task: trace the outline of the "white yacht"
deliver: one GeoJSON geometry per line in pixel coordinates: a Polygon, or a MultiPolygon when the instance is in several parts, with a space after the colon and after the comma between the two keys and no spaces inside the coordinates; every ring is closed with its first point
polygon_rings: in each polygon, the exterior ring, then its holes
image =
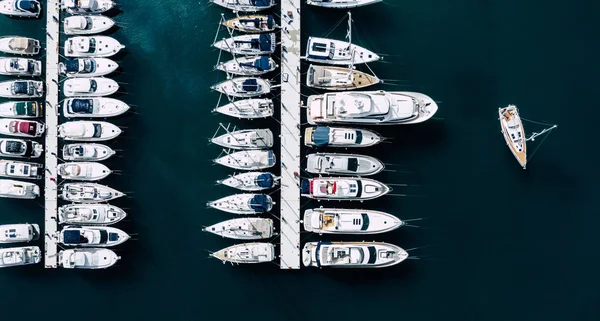
{"type": "Polygon", "coordinates": [[[67,180],[90,181],[97,181],[109,176],[112,172],[108,167],[100,163],[92,162],[70,162],[68,163],[59,164],[57,168],[58,173],[62,178],[67,180]]]}
{"type": "Polygon", "coordinates": [[[15,80],[9,81],[0,82],[0,97],[9,98],[38,98],[43,96],[44,92],[44,87],[43,82],[39,81],[23,80],[15,80]]]}
{"type": "Polygon", "coordinates": [[[60,224],[85,225],[109,225],[114,224],[124,219],[127,215],[125,211],[118,207],[107,204],[72,204],[59,207],[58,212],[58,219],[60,224]]]}
{"type": "Polygon", "coordinates": [[[41,117],[43,111],[40,103],[31,101],[10,101],[12,102],[0,103],[0,117],[15,118],[36,118],[41,117]]]}
{"type": "Polygon", "coordinates": [[[309,209],[304,212],[303,226],[306,231],[322,234],[377,234],[392,231],[404,225],[403,221],[390,214],[378,211],[361,209],[346,209],[326,208],[322,208],[309,209]]]}
{"type": "Polygon", "coordinates": [[[523,125],[517,109],[515,105],[511,105],[499,109],[499,118],[501,126],[501,129],[507,145],[521,166],[525,169],[527,161],[527,154],[526,143],[527,139],[525,134],[523,125]]]}
{"type": "Polygon", "coordinates": [[[40,157],[43,152],[43,146],[39,143],[29,140],[16,139],[6,138],[4,139],[0,138],[0,156],[6,157],[27,158],[36,158],[40,157]]]}
{"type": "Polygon", "coordinates": [[[92,77],[88,78],[68,78],[63,84],[63,94],[67,97],[88,97],[92,96],[95,97],[108,96],[114,94],[119,88],[118,83],[113,79],[101,77],[92,77]]]}
{"type": "Polygon", "coordinates": [[[38,185],[31,183],[12,180],[0,179],[0,198],[28,199],[33,199],[37,198],[40,194],[40,190],[38,185]]]}
{"type": "Polygon", "coordinates": [[[404,250],[396,245],[380,242],[310,242],[305,244],[302,253],[302,257],[303,265],[307,267],[311,266],[320,268],[324,267],[345,268],[379,268],[393,266],[403,261],[408,258],[408,253],[404,250]]]}
{"type": "Polygon", "coordinates": [[[68,141],[104,141],[114,139],[122,133],[121,129],[115,125],[107,122],[99,121],[73,121],[61,124],[58,128],[58,136],[68,141]]]}
{"type": "Polygon", "coordinates": [[[26,265],[39,263],[41,260],[41,254],[40,250],[38,246],[28,246],[26,247],[4,248],[0,249],[0,268],[6,267],[26,265]]]}
{"type": "Polygon", "coordinates": [[[213,138],[209,141],[212,143],[227,148],[241,150],[266,149],[273,147],[273,134],[271,130],[267,128],[268,129],[248,129],[232,131],[213,138]]]}
{"type": "Polygon", "coordinates": [[[338,91],[343,90],[351,90],[363,88],[377,84],[381,82],[381,80],[375,76],[352,68],[335,66],[310,65],[307,74],[306,84],[308,87],[326,90],[338,91]]]}
{"type": "Polygon", "coordinates": [[[309,179],[303,179],[301,185],[301,196],[319,200],[361,201],[374,199],[383,196],[391,191],[390,187],[382,183],[375,180],[364,178],[327,177],[326,177],[320,177],[309,179]]]}
{"type": "Polygon", "coordinates": [[[0,75],[17,76],[40,76],[42,68],[42,62],[38,60],[23,58],[0,58],[0,75]]]}
{"type": "Polygon", "coordinates": [[[108,30],[115,25],[115,21],[108,17],[99,15],[86,15],[84,16],[74,16],[66,17],[63,21],[63,27],[65,35],[84,35],[97,34],[108,30]]]}
{"type": "Polygon", "coordinates": [[[104,226],[67,226],[60,231],[59,235],[58,242],[67,246],[98,247],[110,247],[122,244],[130,238],[128,234],[121,230],[116,228],[104,226]]]}
{"type": "Polygon", "coordinates": [[[118,53],[118,52],[125,47],[113,38],[106,36],[80,36],[76,37],[73,37],[66,40],[64,46],[64,55],[67,57],[95,57],[93,58],[109,57],[118,53]]]}
{"type": "Polygon", "coordinates": [[[330,123],[345,124],[390,125],[414,124],[423,122],[431,118],[438,109],[437,104],[429,97],[421,93],[407,92],[396,92],[373,91],[369,92],[354,92],[330,93],[310,96],[307,101],[307,121],[311,124],[326,124],[330,123]]]}
{"type": "Polygon", "coordinates": [[[305,146],[314,147],[368,147],[378,144],[385,139],[377,133],[369,130],[356,128],[329,127],[323,126],[319,126],[317,127],[309,127],[305,129],[305,133],[304,142],[305,146]]]}
{"type": "Polygon", "coordinates": [[[125,196],[125,194],[107,186],[93,183],[64,183],[62,187],[60,195],[63,200],[71,202],[82,203],[103,203],[125,196]]]}
{"type": "Polygon", "coordinates": [[[234,152],[213,160],[216,163],[230,168],[242,170],[259,170],[269,168],[275,165],[276,161],[276,157],[273,151],[269,150],[245,150],[243,151],[234,152]]]}
{"type": "Polygon", "coordinates": [[[384,1],[382,0],[307,0],[307,4],[320,7],[340,9],[347,9],[359,7],[377,3],[384,1]]]}
{"type": "Polygon", "coordinates": [[[119,66],[116,62],[108,58],[75,58],[77,59],[72,59],[59,63],[59,70],[61,74],[70,77],[97,77],[107,75],[117,70],[119,66]]]}
{"type": "Polygon", "coordinates": [[[275,203],[269,195],[261,194],[251,194],[237,194],[229,196],[213,201],[207,203],[206,205],[215,209],[234,214],[256,214],[269,212],[275,203]]]}
{"type": "Polygon", "coordinates": [[[240,77],[227,80],[210,87],[211,89],[219,92],[231,97],[247,98],[261,96],[270,93],[271,89],[270,81],[265,79],[254,77],[240,77]]]}
{"type": "Polygon", "coordinates": [[[274,114],[274,105],[272,99],[246,99],[242,100],[234,101],[222,106],[216,108],[212,111],[225,115],[242,119],[255,119],[272,117],[274,114]]]}
{"type": "Polygon", "coordinates": [[[36,18],[40,16],[41,10],[41,6],[39,2],[35,0],[4,0],[0,2],[0,13],[10,16],[29,18],[36,18]]]}
{"type": "Polygon", "coordinates": [[[265,34],[258,34],[242,35],[224,39],[214,43],[214,47],[234,54],[247,55],[268,55],[274,53],[277,45],[275,33],[269,33],[265,34]]]}
{"type": "Polygon", "coordinates": [[[11,136],[24,137],[41,137],[45,130],[45,125],[42,123],[37,121],[31,120],[15,119],[5,118],[0,120],[0,134],[11,136]]]}
{"type": "Polygon", "coordinates": [[[269,56],[249,56],[247,57],[237,57],[231,60],[219,64],[215,66],[215,69],[223,71],[230,74],[245,76],[256,76],[265,74],[275,70],[278,66],[274,60],[269,56]]]}
{"type": "Polygon", "coordinates": [[[275,259],[275,249],[273,244],[269,243],[246,243],[242,244],[237,244],[215,252],[210,254],[211,256],[220,260],[224,263],[228,262],[237,264],[242,263],[259,263],[270,262],[275,259]]]}
{"type": "Polygon", "coordinates": [[[68,13],[76,15],[79,14],[94,14],[103,13],[111,9],[115,6],[115,2],[111,0],[61,0],[61,7],[65,9],[68,13]]]}
{"type": "Polygon", "coordinates": [[[104,269],[115,265],[120,258],[115,252],[109,249],[97,248],[83,248],[81,249],[73,249],[60,251],[58,254],[58,262],[59,266],[69,269],[104,269]]]}
{"type": "Polygon", "coordinates": [[[211,2],[228,9],[232,10],[236,12],[255,12],[265,10],[275,6],[274,0],[208,0],[211,2]]]}
{"type": "Polygon", "coordinates": [[[105,145],[92,143],[87,144],[85,143],[81,144],[77,143],[75,144],[67,144],[63,146],[62,153],[62,158],[66,161],[101,161],[105,160],[109,158],[116,153],[113,149],[105,145]]]}
{"type": "Polygon", "coordinates": [[[270,32],[274,31],[278,27],[274,21],[273,15],[247,15],[245,16],[239,16],[235,18],[222,22],[222,25],[226,26],[228,29],[242,32],[253,33],[270,32]]]}
{"type": "Polygon", "coordinates": [[[336,175],[367,176],[376,174],[382,171],[385,167],[383,163],[374,157],[364,155],[350,154],[324,153],[307,154],[307,162],[306,171],[313,174],[336,175]]]}
{"type": "Polygon", "coordinates": [[[40,227],[36,224],[30,224],[27,223],[23,224],[14,224],[0,225],[0,243],[6,244],[7,243],[23,243],[38,240],[40,235],[40,227]]]}
{"type": "Polygon", "coordinates": [[[3,52],[11,54],[24,55],[38,55],[41,48],[40,42],[36,39],[17,36],[5,36],[0,38],[0,52],[3,52]]]}
{"type": "Polygon", "coordinates": [[[280,178],[276,176],[269,172],[247,172],[231,176],[225,179],[217,181],[217,184],[223,185],[238,189],[244,191],[259,191],[273,188],[279,184],[280,178]]]}
{"type": "Polygon", "coordinates": [[[245,240],[253,240],[269,238],[275,234],[273,220],[268,218],[244,217],[246,218],[238,218],[229,220],[212,225],[203,229],[203,231],[209,232],[226,238],[245,240]]]}
{"type": "Polygon", "coordinates": [[[0,160],[0,177],[3,177],[19,179],[41,179],[43,176],[44,167],[42,164],[25,162],[16,161],[8,160],[0,160]]]}
{"type": "Polygon", "coordinates": [[[63,113],[66,118],[103,118],[119,116],[127,112],[130,108],[126,103],[116,99],[103,97],[93,97],[89,98],[68,98],[63,101],[63,113]]]}

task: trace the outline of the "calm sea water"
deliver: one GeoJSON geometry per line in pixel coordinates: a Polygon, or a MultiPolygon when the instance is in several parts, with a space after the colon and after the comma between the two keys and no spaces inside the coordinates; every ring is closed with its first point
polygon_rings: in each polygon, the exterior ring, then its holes
{"type": "MultiPolygon", "coordinates": [[[[312,320],[333,318],[347,320],[599,320],[600,253],[597,249],[600,219],[593,199],[598,179],[595,125],[600,112],[596,101],[599,48],[597,41],[599,4],[591,1],[504,1],[484,0],[440,1],[392,1],[354,11],[355,42],[389,55],[384,62],[370,66],[380,78],[400,80],[379,89],[422,91],[440,102],[439,119],[417,126],[384,128],[379,130],[393,142],[366,151],[395,168],[376,177],[383,182],[412,185],[395,189],[410,197],[389,197],[358,205],[392,212],[404,219],[425,218],[412,223],[421,226],[365,239],[397,243],[421,258],[384,270],[318,270],[282,271],[274,264],[232,267],[207,258],[209,250],[217,250],[234,242],[199,232],[202,227],[231,217],[204,207],[206,202],[235,192],[212,183],[232,172],[210,164],[220,149],[206,144],[219,123],[232,120],[209,113],[219,98],[208,86],[225,77],[211,70],[219,54],[210,47],[222,9],[204,2],[166,1],[123,1],[115,18],[120,28],[111,35],[127,45],[127,50],[116,57],[122,68],[114,78],[120,82],[124,93],[117,97],[133,105],[135,112],[114,121],[125,128],[125,134],[110,145],[123,151],[105,164],[124,173],[103,181],[132,196],[113,203],[129,211],[129,220],[117,226],[138,236],[116,250],[123,258],[118,266],[105,271],[44,270],[42,265],[0,270],[2,319],[43,317],[51,321],[74,317],[94,320],[312,320]],[[522,171],[505,146],[497,121],[497,107],[517,103],[524,118],[560,124],[531,162],[527,171],[522,171]]],[[[43,224],[43,202],[0,200],[0,223],[32,222],[43,224]]],[[[303,8],[303,35],[323,36],[345,12],[303,8]]],[[[0,18],[0,34],[44,37],[43,22],[0,18]]],[[[240,127],[277,127],[276,121],[232,122],[240,127]]],[[[344,37],[344,22],[330,37],[344,37]]],[[[320,239],[303,233],[303,241],[320,239]]],[[[308,203],[304,208],[326,204],[308,203]]],[[[541,128],[528,125],[527,131],[541,128]]],[[[346,240],[352,237],[324,238],[346,240]]]]}

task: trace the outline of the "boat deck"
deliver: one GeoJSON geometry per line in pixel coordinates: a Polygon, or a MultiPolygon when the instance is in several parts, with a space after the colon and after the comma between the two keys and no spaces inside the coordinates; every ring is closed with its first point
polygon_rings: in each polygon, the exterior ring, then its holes
{"type": "Polygon", "coordinates": [[[281,24],[282,28],[281,37],[282,46],[281,51],[281,153],[280,161],[281,171],[281,197],[280,206],[281,210],[280,245],[280,269],[300,269],[300,263],[300,181],[300,142],[301,138],[300,127],[301,119],[300,112],[301,108],[300,91],[301,78],[300,67],[300,14],[301,0],[287,0],[281,2],[281,24]]]}
{"type": "Polygon", "coordinates": [[[333,90],[338,89],[338,90],[357,89],[367,87],[379,83],[379,79],[375,77],[364,72],[358,71],[355,70],[351,72],[352,80],[352,84],[329,87],[319,84],[319,78],[326,78],[330,77],[329,71],[335,71],[343,73],[347,73],[349,68],[341,67],[328,66],[314,65],[310,66],[314,71],[314,76],[313,85],[318,88],[333,90]]]}
{"type": "Polygon", "coordinates": [[[58,259],[57,237],[56,235],[58,226],[57,221],[57,164],[58,140],[57,136],[59,97],[58,74],[59,52],[59,35],[60,9],[59,2],[48,2],[46,6],[47,29],[46,38],[46,88],[45,119],[47,126],[45,140],[45,175],[44,182],[45,234],[44,238],[45,242],[44,259],[45,268],[56,268],[58,259]]]}

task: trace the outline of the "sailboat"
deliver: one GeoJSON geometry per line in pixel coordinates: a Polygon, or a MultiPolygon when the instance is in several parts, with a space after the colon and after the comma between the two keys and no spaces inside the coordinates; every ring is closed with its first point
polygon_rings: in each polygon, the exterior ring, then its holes
{"type": "MultiPolygon", "coordinates": [[[[558,125],[553,125],[539,132],[534,132],[530,137],[526,137],[521,117],[519,115],[517,107],[514,105],[508,105],[507,107],[499,108],[499,119],[501,127],[501,130],[505,139],[506,143],[521,166],[525,169],[528,160],[527,155],[527,147],[526,145],[527,141],[534,141],[536,137],[547,133],[556,128],[558,125]]],[[[532,157],[535,152],[533,152],[530,158],[532,157]]]]}

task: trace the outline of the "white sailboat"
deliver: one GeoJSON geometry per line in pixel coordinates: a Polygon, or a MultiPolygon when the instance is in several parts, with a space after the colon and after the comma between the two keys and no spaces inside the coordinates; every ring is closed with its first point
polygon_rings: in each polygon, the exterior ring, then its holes
{"type": "Polygon", "coordinates": [[[315,6],[327,8],[342,9],[347,9],[360,7],[377,3],[384,1],[382,0],[306,0],[307,4],[315,6]]]}
{"type": "Polygon", "coordinates": [[[272,219],[266,218],[247,217],[243,218],[238,218],[225,221],[204,228],[203,231],[211,233],[227,238],[245,240],[253,240],[269,238],[274,235],[274,224],[272,219]]]}
{"type": "Polygon", "coordinates": [[[241,151],[231,153],[213,160],[216,163],[230,168],[242,170],[259,170],[269,168],[275,165],[276,161],[276,157],[273,151],[269,150],[243,150],[241,151]]]}
{"type": "Polygon", "coordinates": [[[280,178],[276,176],[269,172],[248,172],[231,176],[227,178],[222,180],[218,180],[217,183],[223,185],[238,189],[244,191],[259,191],[269,189],[274,187],[278,185],[280,178]]]}
{"type": "Polygon", "coordinates": [[[253,194],[248,193],[244,194],[237,194],[229,196],[213,201],[206,203],[209,207],[229,213],[236,214],[256,214],[269,212],[275,203],[269,195],[263,194],[253,194]]]}
{"type": "Polygon", "coordinates": [[[231,132],[229,129],[229,124],[226,128],[223,124],[219,124],[219,128],[215,134],[210,140],[211,143],[221,146],[225,148],[240,150],[244,150],[267,149],[273,147],[273,134],[271,130],[267,128],[265,129],[250,129],[236,130],[235,126],[231,132]],[[225,129],[226,133],[218,136],[216,136],[221,128],[225,129]]]}
{"type": "Polygon", "coordinates": [[[268,73],[274,70],[278,67],[277,63],[269,56],[251,56],[247,57],[235,57],[231,61],[223,62],[215,66],[215,69],[231,74],[245,76],[256,76],[268,73]]]}
{"type": "Polygon", "coordinates": [[[308,87],[332,91],[360,89],[380,83],[382,81],[374,75],[354,69],[353,66],[349,67],[331,66],[313,65],[311,64],[308,69],[306,83],[308,87]]]}
{"type": "Polygon", "coordinates": [[[224,263],[228,262],[237,264],[242,263],[260,263],[269,262],[275,259],[275,252],[274,245],[270,243],[246,243],[242,244],[237,244],[215,252],[210,254],[211,256],[220,260],[224,263]]]}
{"type": "Polygon", "coordinates": [[[257,119],[270,117],[274,115],[274,105],[272,99],[248,99],[233,101],[227,104],[215,108],[213,112],[241,119],[257,119]]]}

